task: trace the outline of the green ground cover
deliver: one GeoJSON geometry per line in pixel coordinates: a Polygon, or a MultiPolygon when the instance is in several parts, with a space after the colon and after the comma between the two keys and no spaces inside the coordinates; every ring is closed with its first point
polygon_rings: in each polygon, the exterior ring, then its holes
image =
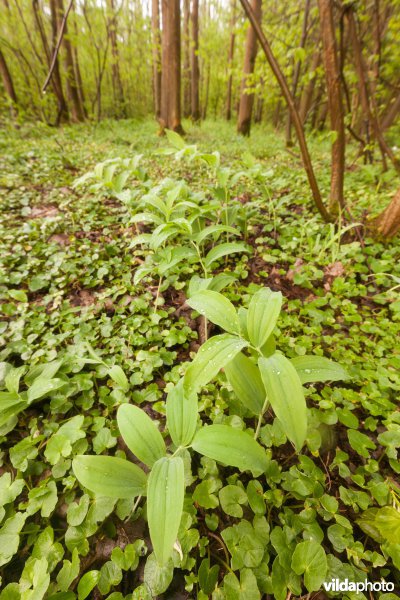
{"type": "MultiPolygon", "coordinates": [[[[312,206],[297,151],[288,153],[277,133],[256,128],[250,140],[239,139],[226,123],[207,123],[189,131],[186,148],[157,136],[154,123],[104,122],[99,125],[57,129],[29,126],[0,134],[1,231],[0,321],[0,570],[2,578],[0,600],[81,599],[206,598],[234,600],[311,595],[333,578],[394,582],[395,592],[375,595],[383,599],[399,598],[400,575],[399,392],[400,270],[398,243],[375,241],[361,224],[367,212],[377,215],[387,203],[397,181],[392,170],[382,175],[379,165],[361,165],[355,158],[346,180],[349,212],[341,218],[339,227],[322,223],[312,206]],[[108,455],[140,462],[117,425],[117,410],[127,402],[141,407],[159,428],[170,452],[178,446],[166,421],[166,399],[193,362],[202,343],[230,329],[194,310],[196,293],[204,285],[199,278],[216,278],[211,285],[237,308],[246,308],[263,287],[283,294],[283,305],[273,333],[277,347],[289,360],[311,354],[331,359],[347,370],[347,380],[302,383],[307,405],[307,431],[299,453],[290,428],[274,405],[258,418],[240,396],[222,362],[198,388],[198,423],[229,426],[234,432],[255,432],[268,464],[262,473],[207,456],[198,443],[182,452],[186,491],[176,547],[162,568],[157,564],[148,530],[146,498],[109,498],[79,484],[71,460],[80,454],[108,455]],[[203,227],[220,226],[193,249],[194,214],[203,227]],[[237,244],[236,252],[213,254],[220,244],[237,244]],[[161,214],[154,197],[169,203],[169,214],[161,214]],[[77,186],[73,183],[88,172],[93,174],[77,186]],[[112,159],[101,170],[94,165],[112,159]]],[[[321,138],[310,142],[321,189],[329,188],[329,140],[321,138]]],[[[340,592],[317,597],[369,598],[368,593],[340,592]]]]}

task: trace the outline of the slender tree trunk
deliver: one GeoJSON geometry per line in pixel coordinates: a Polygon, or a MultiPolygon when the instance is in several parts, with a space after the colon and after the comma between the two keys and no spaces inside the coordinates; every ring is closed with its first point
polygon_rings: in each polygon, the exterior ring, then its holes
{"type": "Polygon", "coordinates": [[[191,72],[191,116],[193,121],[196,122],[200,120],[199,84],[200,75],[199,68],[199,59],[198,55],[199,43],[199,0],[192,0],[192,11],[191,15],[192,21],[192,49],[191,72]]]}
{"type": "Polygon", "coordinates": [[[152,43],[153,65],[153,83],[154,107],[156,119],[159,120],[161,113],[161,47],[160,24],[160,0],[152,0],[152,43]]]}
{"type": "MultiPolygon", "coordinates": [[[[78,50],[76,45],[73,46],[74,58],[75,72],[78,89],[79,96],[85,119],[87,119],[88,115],[85,103],[85,97],[82,77],[79,63],[79,59],[78,50]]],[[[75,17],[74,22],[74,32],[77,40],[78,39],[78,35],[77,22],[75,17]]],[[[76,17],[76,11],[75,14],[76,17]]]]}
{"type": "Polygon", "coordinates": [[[375,139],[378,143],[381,151],[383,161],[385,166],[385,154],[389,157],[396,169],[399,169],[399,164],[392,150],[387,143],[383,136],[377,114],[377,109],[375,99],[368,86],[368,80],[367,69],[364,62],[361,45],[359,39],[353,9],[350,7],[347,14],[355,61],[359,84],[361,104],[365,122],[367,128],[366,135],[371,129],[375,139]]]}
{"type": "Polygon", "coordinates": [[[112,83],[114,96],[114,100],[117,110],[117,116],[126,116],[125,107],[124,94],[119,65],[119,51],[117,39],[117,17],[115,10],[114,0],[108,0],[108,6],[110,14],[107,23],[107,29],[110,41],[111,49],[111,55],[112,59],[111,63],[112,77],[112,83]]]}
{"type": "MultiPolygon", "coordinates": [[[[243,135],[250,136],[251,119],[254,100],[254,93],[246,93],[249,78],[254,72],[257,50],[257,37],[253,27],[250,26],[247,31],[244,62],[243,73],[243,77],[241,85],[241,93],[239,111],[237,126],[237,131],[243,135]]],[[[251,7],[256,19],[259,24],[261,24],[261,12],[262,0],[252,0],[251,7]]]]}
{"type": "Polygon", "coordinates": [[[253,11],[248,0],[240,0],[241,4],[247,15],[255,32],[269,64],[276,79],[291,113],[298,140],[303,163],[307,176],[314,201],[316,206],[324,220],[331,221],[330,216],[323,203],[318,185],[313,168],[304,133],[297,109],[292,96],[286,79],[278,64],[269,44],[264,34],[257,16],[253,11]]]}
{"type": "Polygon", "coordinates": [[[206,79],[205,84],[205,92],[203,104],[202,109],[202,118],[203,122],[206,119],[208,107],[209,97],[210,80],[211,76],[211,66],[210,61],[207,61],[206,79]]]}
{"type": "MultiPolygon", "coordinates": [[[[299,47],[303,49],[306,43],[308,32],[308,23],[310,8],[311,0],[305,0],[305,5],[303,21],[301,37],[299,47]]],[[[302,61],[298,60],[295,67],[293,75],[292,86],[292,94],[295,99],[300,75],[301,66],[301,62],[302,61]]],[[[287,120],[286,125],[286,144],[288,147],[292,146],[291,134],[292,122],[290,112],[288,112],[287,120]]]]}
{"type": "Polygon", "coordinates": [[[180,52],[180,0],[162,0],[162,74],[161,113],[160,120],[161,130],[170,129],[179,133],[184,133],[181,123],[181,104],[180,89],[181,85],[180,52]]]}
{"type": "Polygon", "coordinates": [[[332,144],[331,177],[330,204],[330,209],[336,211],[341,207],[344,207],[344,179],[345,157],[345,139],[344,116],[340,80],[340,73],[339,66],[333,14],[333,0],[318,0],[323,48],[323,55],[325,70],[325,74],[328,98],[328,108],[330,116],[331,130],[335,132],[336,138],[332,144]]]}
{"type": "Polygon", "coordinates": [[[4,56],[0,48],[0,73],[4,88],[6,92],[10,99],[11,103],[10,110],[11,108],[11,114],[13,117],[17,116],[18,111],[17,106],[18,102],[12,79],[9,69],[4,56]]]}
{"type": "Polygon", "coordinates": [[[233,74],[232,70],[233,68],[233,64],[235,43],[236,9],[236,0],[231,0],[231,26],[230,41],[228,57],[228,80],[226,102],[226,120],[230,121],[232,113],[232,96],[233,74]]]}
{"type": "Polygon", "coordinates": [[[311,107],[314,94],[315,87],[317,79],[316,71],[319,66],[321,62],[321,53],[318,49],[314,54],[312,60],[310,68],[310,74],[314,74],[310,80],[303,90],[300,101],[299,110],[300,119],[303,124],[305,123],[311,107]]]}
{"type": "MultiPolygon", "coordinates": [[[[58,111],[56,123],[57,125],[63,122],[68,122],[69,118],[67,104],[65,100],[60,73],[58,57],[56,59],[52,77],[53,87],[58,103],[58,111]]],[[[50,0],[51,21],[52,33],[52,47],[51,54],[55,52],[58,36],[58,18],[57,14],[58,10],[57,4],[57,0],[50,0]]]]}
{"type": "Polygon", "coordinates": [[[260,123],[262,119],[263,107],[264,101],[263,97],[259,94],[257,97],[255,114],[254,117],[254,122],[256,123],[260,123]]]}
{"type": "Polygon", "coordinates": [[[183,7],[183,48],[184,52],[183,73],[183,113],[186,118],[190,116],[191,112],[191,80],[190,57],[190,0],[184,0],[183,7]]]}
{"type": "MultiPolygon", "coordinates": [[[[78,89],[78,85],[75,76],[75,70],[71,43],[68,34],[68,29],[67,22],[65,22],[64,30],[64,34],[62,42],[64,48],[65,58],[66,81],[67,93],[70,102],[72,122],[80,122],[85,120],[83,108],[81,104],[78,89]]],[[[58,29],[61,29],[61,24],[64,14],[63,0],[57,0],[58,4],[58,29]]]]}

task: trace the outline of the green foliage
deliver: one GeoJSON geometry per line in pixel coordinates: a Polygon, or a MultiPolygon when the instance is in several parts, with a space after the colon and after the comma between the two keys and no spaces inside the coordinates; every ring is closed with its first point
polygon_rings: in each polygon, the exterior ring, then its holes
{"type": "MultiPolygon", "coordinates": [[[[219,598],[299,597],[316,592],[330,579],[397,581],[400,567],[398,474],[399,422],[396,399],[400,387],[397,339],[400,332],[398,290],[393,289],[400,270],[396,243],[384,245],[365,237],[362,246],[350,228],[344,237],[311,214],[302,177],[276,134],[257,134],[247,142],[218,122],[218,147],[212,125],[190,132],[187,140],[155,140],[150,124],[111,123],[59,130],[27,127],[8,133],[0,179],[6,193],[0,202],[7,220],[0,239],[4,268],[0,273],[0,430],[2,473],[0,478],[1,598],[66,599],[101,597],[117,600],[148,599],[159,594],[219,598]],[[215,247],[242,243],[240,251],[222,256],[205,271],[201,263],[215,247]],[[64,166],[67,159],[79,175],[92,171],[73,191],[70,187],[76,172],[64,166]],[[155,144],[170,154],[148,154],[155,144]]],[[[351,172],[347,197],[356,218],[367,205],[384,204],[394,174],[381,176],[374,164],[351,172]]],[[[324,142],[311,141],[323,187],[326,168],[324,142]]]]}

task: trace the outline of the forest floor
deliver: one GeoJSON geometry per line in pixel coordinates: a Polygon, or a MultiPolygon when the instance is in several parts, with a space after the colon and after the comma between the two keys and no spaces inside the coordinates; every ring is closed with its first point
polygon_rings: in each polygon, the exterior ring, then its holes
{"type": "MultiPolygon", "coordinates": [[[[326,582],[335,577],[357,581],[392,581],[400,590],[400,486],[399,479],[400,415],[398,404],[400,385],[400,248],[397,240],[385,243],[372,238],[365,224],[385,207],[400,183],[392,170],[382,174],[380,164],[364,165],[351,147],[346,182],[347,211],[337,227],[323,223],[313,207],[296,147],[288,153],[281,136],[257,126],[249,140],[237,137],[231,124],[207,122],[198,128],[188,125],[187,144],[197,144],[204,154],[219,151],[227,180],[217,183],[209,165],[177,155],[165,138],[158,137],[155,123],[111,122],[58,129],[28,126],[0,133],[0,255],[2,259],[0,280],[0,414],[0,572],[2,579],[0,600],[23,598],[23,590],[32,590],[32,599],[145,598],[162,594],[164,598],[206,598],[212,591],[198,569],[205,556],[218,566],[212,599],[286,598],[289,589],[293,598],[309,593],[310,584],[291,560],[297,544],[311,539],[321,544],[327,557],[326,582]],[[93,502],[78,486],[70,465],[74,454],[125,452],[115,422],[116,407],[127,399],[138,404],[165,429],[165,387],[180,379],[203,338],[204,320],[185,304],[189,280],[199,269],[188,261],[165,268],[159,295],[156,271],[145,272],[138,284],[132,280],[138,268],[146,267],[151,251],[134,242],[135,236],[152,231],[146,223],[132,217],[140,205],[140,195],[116,192],[114,176],[101,173],[77,187],[74,181],[108,158],[141,156],[140,165],[122,188],[140,193],[137,178],[157,186],[164,177],[185,182],[192,193],[227,200],[230,224],[237,227],[248,251],[220,260],[214,273],[228,270],[235,279],[223,292],[237,306],[245,306],[262,285],[283,293],[284,303],[276,331],[276,345],[288,358],[310,354],[324,355],[345,367],[351,378],[346,382],[308,384],[306,392],[311,428],[303,453],[297,457],[280,426],[269,412],[261,430],[260,441],[273,458],[263,492],[264,508],[253,509],[246,475],[238,482],[237,475],[204,457],[194,466],[188,487],[195,503],[185,511],[186,528],[180,539],[183,555],[170,586],[172,573],[143,574],[150,541],[140,508],[130,520],[131,503],[124,501],[93,502]],[[128,386],[109,377],[106,366],[119,364],[129,380],[128,386]],[[54,386],[31,392],[38,376],[44,377],[43,363],[54,386]],[[237,486],[241,491],[232,509],[221,490],[237,486]],[[87,362],[88,344],[104,363],[87,362]],[[131,559],[114,551],[132,544],[131,559]],[[266,531],[256,522],[266,514],[266,531]]],[[[201,418],[241,426],[248,418],[220,373],[218,381],[208,385],[200,401],[201,418]]],[[[325,198],[329,189],[329,145],[326,135],[311,141],[311,154],[325,198]]],[[[329,597],[399,599],[397,594],[338,594],[329,597]]]]}

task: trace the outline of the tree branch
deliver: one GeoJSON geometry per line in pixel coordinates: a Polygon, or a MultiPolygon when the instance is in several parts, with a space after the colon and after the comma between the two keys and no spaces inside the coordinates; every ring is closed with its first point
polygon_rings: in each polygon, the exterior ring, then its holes
{"type": "Polygon", "coordinates": [[[68,6],[64,15],[62,21],[57,42],[53,55],[49,71],[44,84],[42,88],[42,93],[45,92],[50,82],[56,63],[59,51],[63,38],[68,16],[72,8],[73,4],[73,0],[70,0],[68,6]]]}

